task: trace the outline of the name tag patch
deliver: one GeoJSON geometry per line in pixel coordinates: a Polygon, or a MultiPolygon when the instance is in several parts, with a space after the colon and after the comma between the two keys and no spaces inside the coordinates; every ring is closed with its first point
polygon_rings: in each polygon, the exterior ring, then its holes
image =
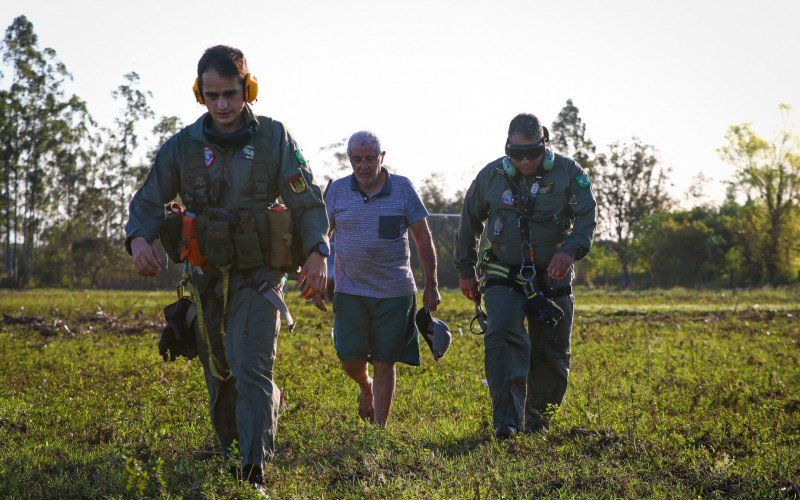
{"type": "Polygon", "coordinates": [[[538,194],[546,194],[552,192],[554,188],[554,184],[555,183],[551,182],[550,183],[542,184],[539,188],[538,194]]]}
{"type": "Polygon", "coordinates": [[[254,158],[254,146],[250,145],[246,145],[239,153],[239,157],[244,159],[251,160],[254,158]]]}

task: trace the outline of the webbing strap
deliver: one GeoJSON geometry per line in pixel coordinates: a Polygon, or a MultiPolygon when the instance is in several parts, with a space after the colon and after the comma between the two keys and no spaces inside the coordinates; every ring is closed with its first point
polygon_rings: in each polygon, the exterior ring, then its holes
{"type": "Polygon", "coordinates": [[[530,239],[531,222],[533,218],[533,209],[542,177],[537,175],[529,190],[520,188],[511,175],[502,168],[498,167],[496,171],[506,179],[514,194],[514,208],[517,215],[521,243],[522,263],[518,275],[524,280],[526,291],[531,294],[536,291],[534,262],[535,252],[533,244],[530,239]]]}
{"type": "Polygon", "coordinates": [[[270,185],[269,180],[269,169],[268,167],[269,157],[272,152],[268,146],[270,144],[272,135],[272,120],[264,116],[265,120],[259,120],[258,129],[253,132],[256,137],[260,147],[256,147],[254,151],[253,168],[252,172],[254,184],[254,198],[258,208],[261,208],[265,202],[270,201],[269,190],[270,185]]]}
{"type": "MultiPolygon", "coordinates": [[[[182,278],[179,287],[179,295],[182,295],[183,286],[189,293],[191,299],[197,310],[197,316],[198,328],[207,350],[209,362],[209,368],[212,374],[217,380],[224,381],[230,377],[230,370],[222,364],[214,354],[205,324],[201,296],[199,292],[192,282],[188,272],[188,263],[185,263],[182,278]]],[[[224,333],[225,311],[223,311],[223,315],[221,331],[224,350],[224,333]]],[[[227,289],[225,286],[225,274],[223,274],[223,286],[225,289],[225,305],[227,302],[227,289]]]]}
{"type": "Polygon", "coordinates": [[[294,331],[296,324],[280,292],[273,287],[271,285],[268,281],[264,281],[257,289],[256,291],[270,302],[279,312],[286,323],[290,333],[294,331]]]}

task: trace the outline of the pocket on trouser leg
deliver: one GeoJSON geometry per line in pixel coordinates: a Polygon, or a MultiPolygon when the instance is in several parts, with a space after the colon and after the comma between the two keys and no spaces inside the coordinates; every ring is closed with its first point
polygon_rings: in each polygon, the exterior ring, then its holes
{"type": "Polygon", "coordinates": [[[237,339],[233,343],[239,371],[259,385],[264,384],[264,379],[271,380],[274,362],[276,356],[278,332],[280,323],[278,311],[267,299],[250,289],[245,289],[241,310],[236,322],[238,331],[229,333],[237,339]]]}

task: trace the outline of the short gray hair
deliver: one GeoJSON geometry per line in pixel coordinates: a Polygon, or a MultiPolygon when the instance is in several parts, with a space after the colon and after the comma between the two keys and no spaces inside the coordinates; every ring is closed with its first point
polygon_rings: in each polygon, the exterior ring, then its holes
{"type": "Polygon", "coordinates": [[[358,131],[350,136],[347,147],[347,153],[349,157],[351,155],[352,147],[355,145],[361,146],[374,144],[375,146],[376,155],[379,155],[382,151],[379,138],[373,133],[369,131],[358,131]]]}

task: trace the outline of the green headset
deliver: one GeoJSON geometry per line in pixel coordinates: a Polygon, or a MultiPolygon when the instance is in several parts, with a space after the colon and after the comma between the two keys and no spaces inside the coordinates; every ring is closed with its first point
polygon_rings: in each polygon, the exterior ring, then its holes
{"type": "MultiPolygon", "coordinates": [[[[543,126],[543,140],[546,146],[542,159],[541,167],[546,172],[552,170],[554,165],[555,155],[551,148],[549,146],[549,132],[547,127],[543,126]]],[[[514,176],[517,171],[507,155],[502,159],[502,169],[510,176],[514,176]]]]}

